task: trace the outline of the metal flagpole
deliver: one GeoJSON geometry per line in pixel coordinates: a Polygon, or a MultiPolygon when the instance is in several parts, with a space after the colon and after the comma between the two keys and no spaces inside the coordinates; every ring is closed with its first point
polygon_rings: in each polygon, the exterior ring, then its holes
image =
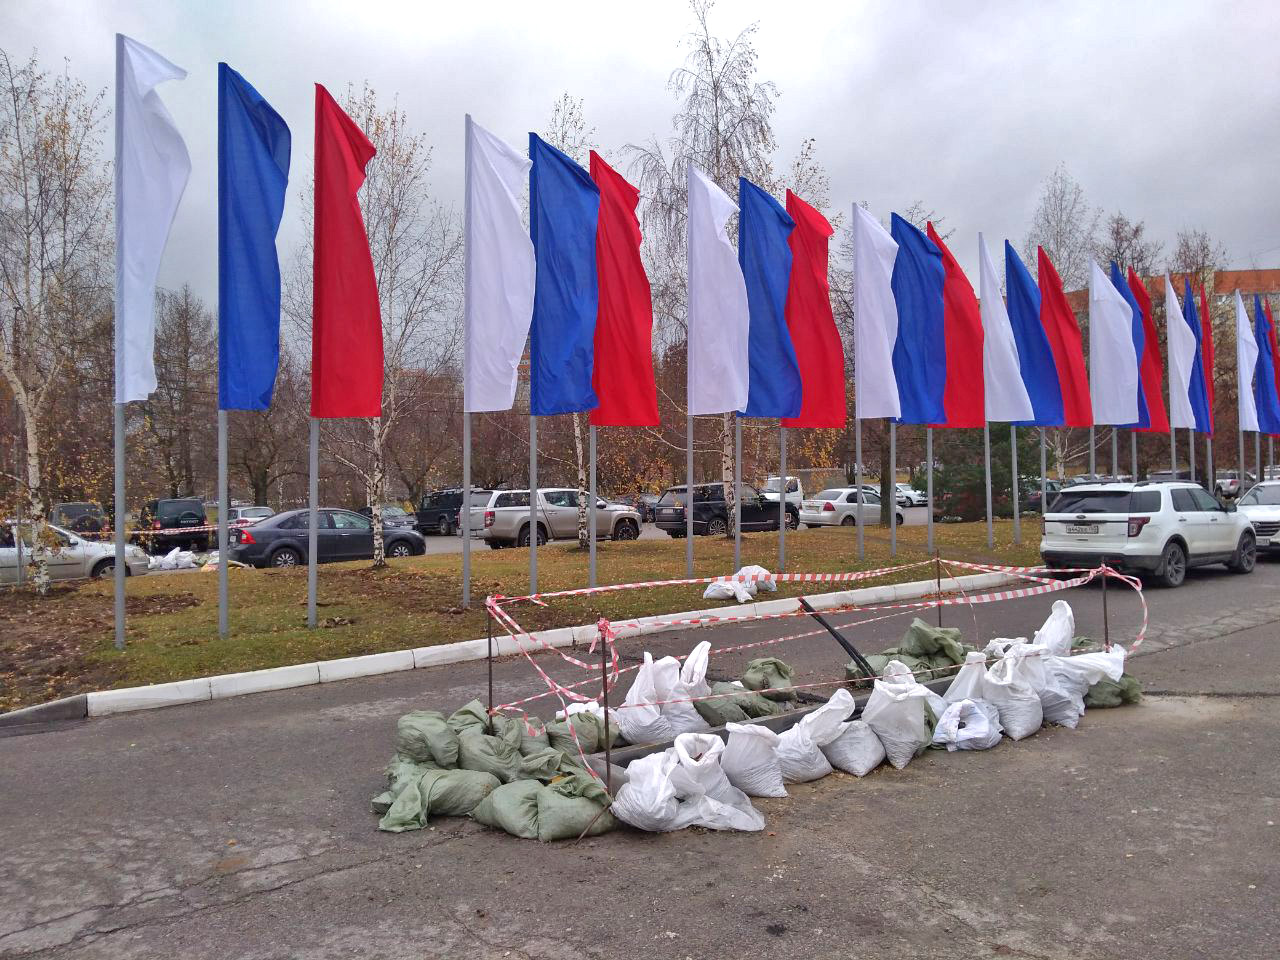
{"type": "Polygon", "coordinates": [[[693,575],[693,512],[694,490],[694,450],[693,441],[694,419],[693,415],[688,413],[686,428],[687,435],[686,468],[687,482],[685,502],[686,532],[686,577],[691,579],[693,575]]]}
{"type": "Polygon", "coordinates": [[[1238,429],[1238,463],[1239,469],[1237,487],[1237,498],[1245,492],[1245,477],[1246,473],[1245,456],[1244,433],[1243,429],[1238,429]]]}
{"type": "Polygon", "coordinates": [[[1048,506],[1047,499],[1047,459],[1045,429],[1041,426],[1040,431],[1039,445],[1040,449],[1040,466],[1041,488],[1040,510],[1042,517],[1047,511],[1048,506]]]}
{"type": "Polygon", "coordinates": [[[1188,450],[1190,477],[1192,483],[1196,483],[1196,458],[1195,453],[1194,430],[1190,428],[1188,430],[1188,450]]]}
{"type": "Polygon", "coordinates": [[[307,626],[314,629],[317,624],[317,564],[319,519],[318,510],[318,420],[312,416],[309,423],[309,512],[308,521],[307,626]]]}
{"type": "Polygon", "coordinates": [[[1176,442],[1176,428],[1171,426],[1169,435],[1170,439],[1171,475],[1171,479],[1177,480],[1177,465],[1176,442]]]}
{"type": "Polygon", "coordinates": [[[1113,478],[1118,478],[1120,474],[1118,456],[1118,429],[1113,425],[1111,439],[1111,474],[1113,478]]]}
{"type": "Polygon", "coordinates": [[[471,439],[472,414],[465,411],[464,401],[463,424],[463,458],[462,462],[463,484],[460,523],[462,542],[462,606],[465,610],[470,605],[471,581],[471,439]]]}
{"type": "Polygon", "coordinates": [[[934,506],[933,473],[934,466],[933,451],[933,427],[926,427],[927,489],[927,507],[928,511],[927,524],[927,547],[929,554],[934,552],[934,506]]]}
{"type": "Polygon", "coordinates": [[[896,516],[896,422],[890,419],[889,424],[890,462],[889,466],[890,478],[890,485],[895,505],[893,520],[890,524],[890,556],[896,556],[897,538],[896,531],[897,527],[896,516]]]}
{"type": "Polygon", "coordinates": [[[734,563],[733,567],[735,574],[741,567],[741,442],[742,432],[740,415],[734,414],[735,443],[734,456],[734,563]]]}
{"type": "Polygon", "coordinates": [[[1089,472],[1091,476],[1096,476],[1096,468],[1095,455],[1096,451],[1095,438],[1095,426],[1089,426],[1089,472]]]}
{"type": "Polygon", "coordinates": [[[1214,472],[1213,460],[1212,439],[1211,435],[1206,434],[1205,439],[1205,473],[1207,484],[1207,488],[1212,492],[1216,484],[1216,478],[1214,472]]]}
{"type": "Polygon", "coordinates": [[[589,427],[589,455],[590,459],[589,472],[588,534],[589,538],[589,587],[594,588],[597,584],[596,551],[597,545],[597,493],[596,489],[597,481],[596,469],[597,461],[596,449],[597,441],[597,427],[592,423],[589,427]]]}
{"type": "Polygon", "coordinates": [[[1262,467],[1261,450],[1261,431],[1255,431],[1255,472],[1256,482],[1261,482],[1264,478],[1262,467]]]}
{"type": "Polygon", "coordinates": [[[987,544],[989,549],[994,547],[992,508],[991,457],[990,446],[990,438],[989,423],[984,420],[984,467],[986,502],[986,512],[987,544]]]}
{"type": "Polygon", "coordinates": [[[116,649],[123,650],[125,646],[125,528],[126,524],[125,487],[125,404],[118,402],[114,406],[114,534],[115,556],[114,566],[115,634],[114,644],[116,649]]]}
{"type": "Polygon", "coordinates": [[[1011,448],[1011,463],[1013,526],[1013,537],[1015,545],[1021,543],[1019,480],[1018,465],[1017,438],[1017,427],[1011,424],[1010,428],[1011,448]]]}
{"type": "Polygon", "coordinates": [[[1275,457],[1274,444],[1274,437],[1268,436],[1268,473],[1259,479],[1270,479],[1274,472],[1275,457]]]}
{"type": "Polygon", "coordinates": [[[786,555],[785,544],[787,513],[786,509],[787,503],[788,483],[786,467],[786,427],[780,425],[779,443],[780,461],[779,471],[781,486],[779,498],[779,547],[777,572],[784,572],[786,555]]]}
{"type": "Polygon", "coordinates": [[[1134,482],[1138,482],[1138,439],[1136,431],[1131,431],[1130,436],[1131,446],[1132,478],[1134,482]]]}
{"type": "Polygon", "coordinates": [[[227,469],[227,412],[219,408],[217,417],[218,435],[218,460],[217,477],[219,502],[217,539],[219,556],[218,575],[218,626],[219,636],[225,639],[229,634],[228,619],[228,527],[229,499],[227,469]]]}
{"type": "Polygon", "coordinates": [[[536,417],[531,414],[529,418],[530,423],[529,434],[529,525],[528,529],[530,594],[537,594],[537,510],[539,498],[537,488],[537,432],[536,417]]]}
{"type": "MultiPolygon", "coordinates": [[[[855,500],[855,515],[857,550],[859,560],[864,559],[864,521],[862,513],[862,509],[864,498],[862,486],[862,464],[861,421],[857,414],[857,401],[855,392],[855,462],[854,466],[856,495],[855,500]]],[[[896,495],[893,516],[896,525],[896,495]]]]}

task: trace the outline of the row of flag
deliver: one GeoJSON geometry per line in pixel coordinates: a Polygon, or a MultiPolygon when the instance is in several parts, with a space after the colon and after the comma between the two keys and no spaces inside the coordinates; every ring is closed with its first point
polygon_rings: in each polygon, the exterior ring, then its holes
{"type": "MultiPolygon", "coordinates": [[[[1121,426],[1144,432],[1213,431],[1213,343],[1206,292],[1187,283],[1181,302],[1166,275],[1165,296],[1170,387],[1166,413],[1158,339],[1149,293],[1134,271],[1089,264],[1089,354],[1054,265],[1039,249],[1036,280],[1007,241],[1004,248],[1007,296],[1002,297],[990,253],[979,235],[980,298],[932,223],[922,231],[894,213],[888,231],[865,208],[853,207],[856,415],[943,427],[979,427],[989,420],[1035,426],[1121,426]]],[[[593,425],[658,425],[652,354],[652,301],[641,252],[637,189],[592,150],[588,170],[533,133],[525,155],[466,117],[464,402],[467,413],[512,409],[527,340],[532,415],[588,412],[593,425]],[[523,226],[524,183],[529,188],[529,228],[523,226]]],[[[743,177],[736,202],[696,166],[687,168],[688,412],[778,418],[786,426],[843,427],[846,414],[844,354],[830,305],[828,270],[831,225],[816,209],[788,190],[784,204],[743,177]],[[737,251],[726,228],[738,216],[737,251]]],[[[291,140],[287,124],[242,76],[220,63],[218,88],[219,214],[219,408],[265,410],[271,402],[279,355],[280,273],[275,243],[289,175],[291,140]]],[[[314,417],[379,417],[384,363],[378,290],[358,193],[376,148],[323,87],[316,85],[315,124],[312,407],[314,417]]],[[[186,73],[136,40],[117,35],[116,401],[143,399],[155,389],[153,298],[160,257],[191,169],[185,144],[155,88],[186,73]]],[[[1239,292],[1235,296],[1240,428],[1280,435],[1280,366],[1271,308],[1255,295],[1251,322],[1239,292]]]]}

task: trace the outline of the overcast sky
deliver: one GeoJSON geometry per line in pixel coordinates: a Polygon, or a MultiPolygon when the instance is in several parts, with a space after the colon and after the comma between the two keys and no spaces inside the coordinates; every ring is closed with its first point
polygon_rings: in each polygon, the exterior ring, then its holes
{"type": "MultiPolygon", "coordinates": [[[[875,2],[789,3],[725,0],[711,13],[714,32],[725,37],[758,20],[759,75],[777,84],[778,167],[785,169],[804,137],[815,137],[838,210],[865,199],[881,219],[919,199],[937,211],[955,232],[949,244],[976,282],[976,232],[984,231],[991,245],[1026,234],[1042,180],[1061,160],[1097,206],[1142,220],[1168,250],[1178,229],[1200,227],[1226,246],[1231,266],[1280,266],[1277,189],[1280,5],[1271,0],[1224,3],[1184,0],[1153,2],[875,2]]],[[[443,201],[461,203],[464,111],[517,146],[546,125],[553,102],[565,90],[582,97],[601,144],[614,158],[622,145],[669,132],[674,102],[665,82],[684,56],[681,40],[692,24],[685,0],[651,0],[629,4],[529,2],[440,3],[333,0],[96,0],[4,0],[0,5],[0,45],[19,60],[35,49],[46,68],[59,69],[63,60],[93,88],[111,87],[115,31],[149,44],[189,72],[188,79],[160,88],[193,155],[193,172],[167,251],[160,283],[173,287],[187,280],[211,302],[216,294],[216,63],[225,59],[255,85],[291,125],[295,152],[281,244],[286,257],[296,241],[299,187],[311,178],[313,82],[322,82],[336,95],[367,80],[386,99],[394,95],[435,146],[434,190],[443,201]]]]}

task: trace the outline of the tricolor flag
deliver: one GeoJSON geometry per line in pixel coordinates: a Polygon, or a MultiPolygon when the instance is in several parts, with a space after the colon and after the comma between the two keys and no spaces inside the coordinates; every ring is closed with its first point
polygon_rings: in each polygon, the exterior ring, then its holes
{"type": "Polygon", "coordinates": [[[738,257],[745,284],[749,313],[748,355],[749,367],[748,401],[742,413],[748,417],[793,417],[799,414],[802,406],[802,387],[798,362],[786,321],[785,310],[792,266],[789,238],[795,226],[794,220],[772,196],[746,179],[739,178],[739,234],[738,257]]]}
{"type": "Polygon", "coordinates": [[[930,424],[945,421],[944,399],[947,371],[943,293],[945,274],[940,251],[923,232],[895,213],[891,217],[891,235],[898,245],[892,276],[892,289],[898,312],[897,337],[893,350],[893,365],[901,406],[900,422],[911,424],[930,424]]]}
{"type": "Polygon", "coordinates": [[[1014,422],[1033,420],[1034,411],[1021,371],[1018,349],[1006,304],[1001,294],[999,281],[983,236],[979,233],[980,307],[983,329],[983,365],[985,418],[989,421],[1014,422]]]}
{"type": "Polygon", "coordinates": [[[946,361],[944,400],[945,420],[933,426],[957,428],[977,428],[985,425],[983,327],[980,307],[971,285],[960,266],[930,222],[926,224],[927,236],[940,253],[944,270],[943,300],[945,353],[946,361]]]}
{"type": "Polygon", "coordinates": [[[1253,325],[1249,319],[1238,288],[1234,296],[1237,354],[1237,376],[1239,429],[1243,431],[1259,431],[1257,404],[1255,400],[1253,382],[1259,351],[1253,325]]]}
{"type": "Polygon", "coordinates": [[[1140,369],[1143,397],[1150,421],[1149,426],[1134,428],[1140,432],[1169,433],[1169,420],[1163,397],[1163,366],[1159,351],[1159,341],[1149,293],[1131,266],[1127,275],[1127,284],[1142,317],[1143,333],[1143,346],[1140,369]]]}
{"type": "Polygon", "coordinates": [[[1205,372],[1201,325],[1190,280],[1186,278],[1185,283],[1184,318],[1195,340],[1195,351],[1190,382],[1190,400],[1195,419],[1195,432],[1208,433],[1212,432],[1205,372]]]}
{"type": "Polygon", "coordinates": [[[586,170],[556,148],[530,132],[530,232],[535,254],[535,292],[530,337],[530,414],[538,416],[590,411],[599,404],[592,386],[595,324],[599,305],[596,245],[601,193],[586,170]]]}
{"type": "Polygon", "coordinates": [[[1063,425],[1063,398],[1053,353],[1045,328],[1040,319],[1041,296],[1034,280],[1010,243],[1005,241],[1007,307],[1017,348],[1022,381],[1031,401],[1033,416],[1030,420],[1018,422],[1020,426],[1054,427],[1063,425]]]}
{"type": "Polygon", "coordinates": [[[1052,349],[1063,403],[1063,427],[1089,427],[1094,423],[1089,391],[1089,383],[1083,355],[1083,342],[1077,321],[1064,292],[1062,282],[1055,268],[1043,248],[1038,247],[1038,276],[1041,299],[1041,320],[1052,349]]]}
{"type": "Polygon", "coordinates": [[[898,333],[898,315],[892,283],[898,245],[878,221],[866,210],[855,204],[853,208],[854,266],[854,369],[857,418],[897,418],[902,411],[893,362],[893,355],[898,333]]]}
{"type": "Polygon", "coordinates": [[[788,190],[785,207],[795,223],[788,240],[792,256],[791,274],[786,303],[786,319],[801,375],[803,398],[800,412],[796,417],[784,418],[781,425],[788,427],[843,428],[847,417],[844,349],[833,317],[828,279],[829,239],[833,233],[831,225],[817,210],[788,190]]]}
{"type": "Polygon", "coordinates": [[[1091,260],[1089,294],[1089,370],[1091,407],[1095,423],[1111,425],[1128,425],[1139,421],[1138,397],[1139,385],[1138,355],[1134,343],[1134,309],[1121,292],[1104,273],[1096,262],[1091,260]]]}

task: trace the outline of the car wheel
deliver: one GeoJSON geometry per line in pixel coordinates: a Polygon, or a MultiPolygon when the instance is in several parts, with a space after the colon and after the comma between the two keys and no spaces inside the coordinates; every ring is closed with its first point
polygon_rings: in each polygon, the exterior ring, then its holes
{"type": "Polygon", "coordinates": [[[1226,565],[1231,572],[1239,574],[1248,574],[1253,572],[1256,562],[1256,541],[1254,535],[1246,531],[1241,537],[1235,555],[1226,565]]]}
{"type": "Polygon", "coordinates": [[[622,520],[616,527],[613,535],[613,539],[623,541],[633,540],[637,539],[639,535],[639,531],[636,524],[630,520],[622,520]]]}
{"type": "MultiPolygon", "coordinates": [[[[517,546],[526,548],[530,546],[529,539],[529,528],[527,526],[521,530],[517,543],[517,546]]],[[[545,532],[541,526],[538,526],[536,533],[537,545],[542,547],[546,542],[546,537],[545,532]]]]}
{"type": "Polygon", "coordinates": [[[788,512],[786,515],[787,521],[787,528],[791,530],[795,530],[799,528],[799,523],[798,514],[788,512]]]}
{"type": "Polygon", "coordinates": [[[896,525],[900,526],[903,525],[905,519],[903,514],[899,511],[896,515],[896,525]]]}
{"type": "Polygon", "coordinates": [[[447,536],[451,534],[452,530],[450,522],[447,518],[443,516],[439,518],[437,530],[440,535],[447,536]]]}
{"type": "Polygon", "coordinates": [[[1160,572],[1158,576],[1158,582],[1162,585],[1169,588],[1175,588],[1181,585],[1185,578],[1187,566],[1186,552],[1177,542],[1169,542],[1163,552],[1160,572]]]}
{"type": "Polygon", "coordinates": [[[707,529],[708,536],[725,536],[727,532],[727,525],[725,520],[720,518],[713,518],[708,522],[707,529]]]}
{"type": "Polygon", "coordinates": [[[856,525],[856,518],[850,514],[842,518],[840,525],[843,526],[852,526],[856,525]]]}
{"type": "Polygon", "coordinates": [[[289,547],[283,547],[272,553],[270,559],[270,566],[278,568],[285,568],[297,566],[302,562],[301,554],[293,548],[289,547]]]}
{"type": "Polygon", "coordinates": [[[113,575],[114,571],[114,561],[111,559],[105,559],[98,562],[92,569],[91,576],[96,579],[102,579],[113,575]]]}
{"type": "Polygon", "coordinates": [[[411,556],[413,552],[411,545],[407,542],[402,540],[398,540],[389,545],[386,552],[388,556],[396,558],[411,556]]]}

